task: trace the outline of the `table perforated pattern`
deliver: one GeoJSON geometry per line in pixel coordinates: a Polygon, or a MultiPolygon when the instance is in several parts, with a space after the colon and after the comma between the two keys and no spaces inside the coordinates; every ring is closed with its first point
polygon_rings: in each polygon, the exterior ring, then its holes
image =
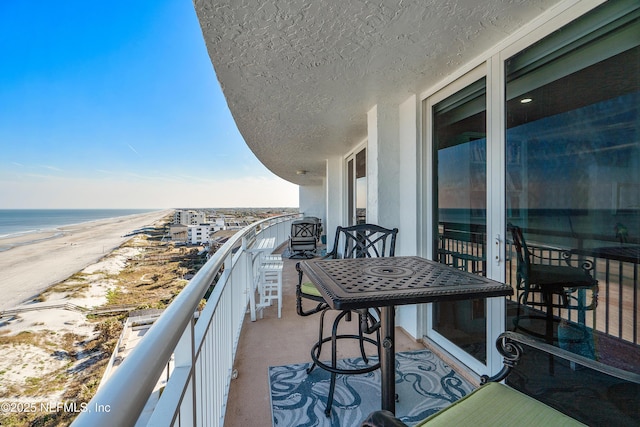
{"type": "Polygon", "coordinates": [[[510,286],[473,274],[455,269],[437,262],[418,257],[402,257],[345,259],[337,260],[308,260],[301,263],[302,270],[318,288],[327,303],[334,309],[349,309],[433,302],[456,299],[468,299],[510,295],[513,291],[510,286]]]}
{"type": "Polygon", "coordinates": [[[452,286],[461,285],[466,286],[487,283],[482,277],[475,278],[457,271],[443,271],[429,264],[419,262],[412,258],[381,259],[377,258],[372,258],[355,263],[350,260],[337,260],[333,262],[323,264],[322,269],[327,274],[332,277],[333,281],[346,293],[353,293],[387,291],[390,289],[401,290],[422,289],[430,287],[452,286]]]}

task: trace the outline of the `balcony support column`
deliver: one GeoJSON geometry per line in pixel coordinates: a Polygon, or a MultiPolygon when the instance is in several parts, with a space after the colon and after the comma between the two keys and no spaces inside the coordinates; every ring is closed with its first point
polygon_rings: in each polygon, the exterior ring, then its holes
{"type": "Polygon", "coordinates": [[[387,104],[377,104],[367,113],[368,125],[367,152],[367,222],[390,228],[398,226],[399,222],[399,216],[398,207],[400,202],[399,191],[399,174],[400,170],[399,157],[399,110],[397,105],[387,104]]]}

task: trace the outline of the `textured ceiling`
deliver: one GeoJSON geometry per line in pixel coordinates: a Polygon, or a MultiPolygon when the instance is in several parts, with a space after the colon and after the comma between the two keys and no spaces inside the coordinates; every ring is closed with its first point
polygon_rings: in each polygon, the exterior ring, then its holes
{"type": "Polygon", "coordinates": [[[195,0],[195,6],[211,60],[232,114],[248,146],[271,171],[285,179],[298,184],[318,184],[325,173],[324,159],[332,155],[343,154],[366,137],[366,114],[376,103],[399,103],[412,94],[423,91],[486,50],[560,0],[379,0],[375,1],[351,0],[195,0]],[[296,170],[307,170],[307,175],[297,175],[296,170]]]}

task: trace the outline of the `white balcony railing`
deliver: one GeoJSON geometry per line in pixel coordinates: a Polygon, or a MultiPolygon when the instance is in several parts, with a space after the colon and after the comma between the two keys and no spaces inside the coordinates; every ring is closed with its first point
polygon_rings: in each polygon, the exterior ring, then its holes
{"type": "Polygon", "coordinates": [[[97,393],[75,420],[72,426],[128,426],[139,425],[162,426],[219,426],[223,424],[229,387],[233,370],[233,363],[240,333],[247,309],[253,274],[251,254],[243,250],[250,237],[276,237],[276,244],[283,243],[289,236],[291,222],[300,216],[296,214],[279,216],[256,222],[240,231],[225,243],[200,270],[158,319],[135,348],[106,382],[102,384],[97,393]],[[163,375],[167,375],[169,363],[173,356],[172,369],[165,387],[155,405],[146,405],[151,399],[158,399],[154,389],[163,375]],[[215,284],[214,289],[196,322],[194,315],[203,296],[215,284]]]}

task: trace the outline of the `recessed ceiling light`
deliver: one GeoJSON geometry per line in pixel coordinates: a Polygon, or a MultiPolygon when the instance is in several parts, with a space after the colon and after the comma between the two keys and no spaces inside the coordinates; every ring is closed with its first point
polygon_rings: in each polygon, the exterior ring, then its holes
{"type": "Polygon", "coordinates": [[[524,98],[519,101],[523,104],[524,104],[532,102],[534,100],[531,98],[524,98]]]}

